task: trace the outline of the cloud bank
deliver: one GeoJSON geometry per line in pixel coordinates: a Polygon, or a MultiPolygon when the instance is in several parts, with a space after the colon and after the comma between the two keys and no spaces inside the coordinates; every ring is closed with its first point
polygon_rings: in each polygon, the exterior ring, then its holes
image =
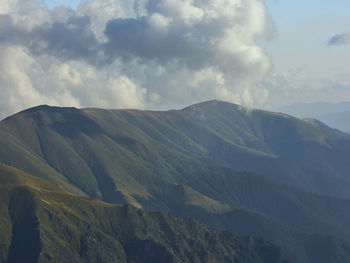
{"type": "Polygon", "coordinates": [[[122,108],[164,108],[184,106],[194,102],[216,98],[243,104],[252,104],[257,101],[266,99],[267,93],[258,84],[270,70],[270,62],[263,50],[255,42],[256,37],[268,37],[271,31],[266,9],[263,0],[84,0],[75,11],[61,7],[50,10],[40,5],[34,0],[4,0],[0,8],[0,107],[1,117],[38,104],[51,104],[64,106],[122,108]]]}
{"type": "Polygon", "coordinates": [[[350,44],[350,33],[342,33],[344,34],[339,34],[334,36],[329,39],[328,44],[329,46],[333,46],[342,45],[350,44]]]}

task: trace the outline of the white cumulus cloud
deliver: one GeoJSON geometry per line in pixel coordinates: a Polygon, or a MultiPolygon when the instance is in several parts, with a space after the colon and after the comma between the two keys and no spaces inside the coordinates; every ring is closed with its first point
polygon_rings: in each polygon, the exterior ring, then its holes
{"type": "Polygon", "coordinates": [[[49,10],[39,4],[34,0],[3,0],[0,9],[0,71],[1,113],[2,117],[27,107],[45,103],[65,106],[118,108],[122,107],[151,108],[163,108],[184,106],[197,101],[217,98],[245,104],[252,104],[267,98],[267,91],[258,84],[270,70],[270,62],[263,49],[256,44],[255,38],[268,36],[271,30],[265,5],[262,0],[109,0],[84,0],[76,10],[61,7],[49,10]]]}

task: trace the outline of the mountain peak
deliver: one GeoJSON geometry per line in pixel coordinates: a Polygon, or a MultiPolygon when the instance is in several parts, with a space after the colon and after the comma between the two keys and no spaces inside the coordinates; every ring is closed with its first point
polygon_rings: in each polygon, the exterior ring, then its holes
{"type": "Polygon", "coordinates": [[[45,104],[46,105],[41,105],[35,106],[25,110],[21,111],[18,113],[16,114],[28,113],[32,113],[41,111],[48,112],[55,112],[55,111],[64,109],[69,110],[78,110],[77,108],[73,107],[63,107],[47,105],[45,104]]]}
{"type": "Polygon", "coordinates": [[[211,100],[198,103],[191,105],[182,109],[183,111],[200,109],[205,110],[209,110],[215,108],[220,109],[223,107],[232,107],[237,108],[241,107],[240,105],[229,102],[219,100],[213,99],[215,100],[211,100]]]}

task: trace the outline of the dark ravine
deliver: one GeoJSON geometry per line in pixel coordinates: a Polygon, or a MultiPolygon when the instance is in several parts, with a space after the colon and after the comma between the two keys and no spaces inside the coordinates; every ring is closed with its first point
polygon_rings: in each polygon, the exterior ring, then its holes
{"type": "MultiPolygon", "coordinates": [[[[284,114],[254,110],[249,111],[233,104],[216,101],[211,101],[191,106],[183,110],[162,112],[127,110],[80,109],[40,106],[19,113],[0,122],[0,161],[52,182],[73,193],[119,204],[127,203],[140,208],[165,212],[188,218],[195,218],[216,228],[242,235],[255,235],[266,239],[280,246],[290,257],[298,262],[314,263],[320,249],[341,263],[350,259],[347,249],[350,236],[349,170],[350,136],[317,123],[298,119],[284,114]],[[335,245],[325,249],[319,239],[335,245]]],[[[154,245],[145,242],[146,247],[154,245]]]]}
{"type": "Polygon", "coordinates": [[[42,246],[40,237],[39,224],[38,218],[36,217],[34,203],[35,196],[25,187],[15,187],[10,194],[11,198],[8,210],[12,223],[12,232],[11,243],[9,249],[7,263],[14,263],[23,262],[34,263],[38,261],[42,246]]]}

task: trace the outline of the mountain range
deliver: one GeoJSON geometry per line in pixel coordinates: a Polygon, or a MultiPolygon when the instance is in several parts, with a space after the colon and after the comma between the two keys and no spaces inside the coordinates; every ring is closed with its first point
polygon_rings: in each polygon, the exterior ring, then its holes
{"type": "Polygon", "coordinates": [[[284,112],[300,118],[311,118],[317,116],[322,116],[330,114],[333,114],[341,112],[350,111],[350,102],[344,101],[336,103],[323,102],[307,103],[298,103],[287,106],[280,107],[275,109],[275,111],[284,112]]]}
{"type": "MultiPolygon", "coordinates": [[[[18,169],[52,183],[61,191],[67,191],[74,195],[75,200],[85,200],[84,209],[95,209],[92,204],[107,206],[105,202],[112,204],[129,204],[112,209],[130,209],[134,211],[160,211],[164,213],[170,213],[183,218],[193,218],[219,230],[225,230],[237,235],[248,235],[262,238],[279,246],[295,262],[315,263],[326,262],[350,262],[350,194],[348,190],[350,186],[349,170],[350,136],[314,120],[304,120],[284,114],[244,108],[234,104],[218,101],[210,101],[190,106],[182,110],[158,111],[83,109],[40,106],[29,109],[4,119],[0,124],[0,162],[18,169]],[[86,198],[93,198],[101,201],[94,201],[86,198]]],[[[280,251],[275,260],[287,260],[280,251]]],[[[218,244],[224,241],[217,238],[218,244]]],[[[225,247],[222,251],[232,249],[225,247]]]]}
{"type": "Polygon", "coordinates": [[[321,121],[329,126],[340,130],[344,132],[350,133],[350,102],[329,103],[323,102],[317,103],[299,103],[284,107],[279,108],[278,111],[285,112],[301,118],[313,118],[321,121]]]}
{"type": "Polygon", "coordinates": [[[336,128],[349,134],[350,134],[350,111],[344,111],[342,112],[332,113],[323,115],[318,117],[318,119],[327,124],[328,126],[336,128]]]}

